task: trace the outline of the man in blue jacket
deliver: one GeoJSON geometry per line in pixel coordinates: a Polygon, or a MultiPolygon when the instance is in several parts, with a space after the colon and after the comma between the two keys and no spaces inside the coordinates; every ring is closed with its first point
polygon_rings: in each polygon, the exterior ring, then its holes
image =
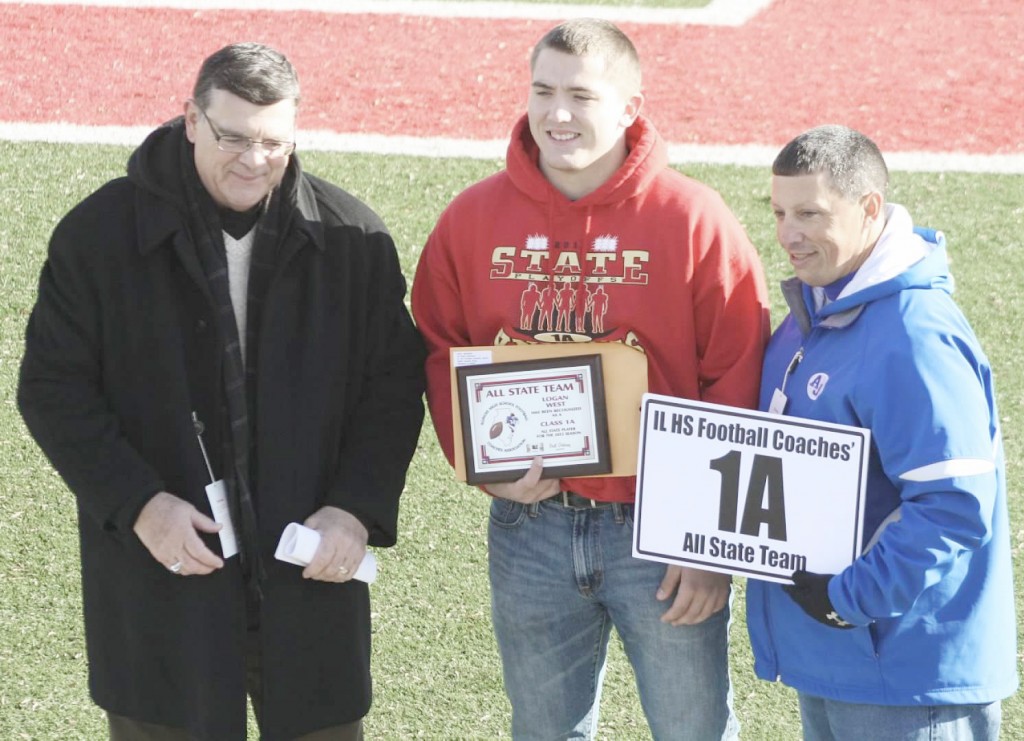
{"type": "Polygon", "coordinates": [[[779,238],[796,274],[782,285],[790,312],[770,341],[762,377],[761,408],[789,415],[868,428],[872,435],[862,555],[838,575],[794,572],[792,586],[749,581],[748,622],[758,677],[785,682],[798,690],[805,738],[814,741],[837,739],[997,739],[1000,725],[1000,700],[1016,691],[1016,636],[1003,454],[991,369],[968,322],[951,298],[953,287],[942,234],[915,228],[905,208],[886,202],[887,167],[876,145],[860,133],[835,125],[806,131],[784,147],[774,162],[771,199],[779,238]]]}

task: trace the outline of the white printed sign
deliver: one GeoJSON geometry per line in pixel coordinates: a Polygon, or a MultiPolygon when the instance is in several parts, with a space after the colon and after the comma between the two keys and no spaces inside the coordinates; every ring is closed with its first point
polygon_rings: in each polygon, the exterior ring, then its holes
{"type": "Polygon", "coordinates": [[[633,553],[636,557],[788,584],[793,570],[832,574],[841,571],[860,555],[870,437],[869,430],[646,393],[643,398],[633,553]]]}

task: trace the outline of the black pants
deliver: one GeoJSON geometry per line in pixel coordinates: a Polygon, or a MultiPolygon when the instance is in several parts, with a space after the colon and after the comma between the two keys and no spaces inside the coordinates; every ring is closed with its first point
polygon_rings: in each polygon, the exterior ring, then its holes
{"type": "MultiPolygon", "coordinates": [[[[192,737],[183,729],[143,722],[108,713],[108,722],[111,741],[194,741],[192,737]]],[[[352,723],[319,730],[296,738],[295,741],[363,741],[362,720],[352,723]]]]}
{"type": "MultiPolygon", "coordinates": [[[[144,722],[107,712],[108,723],[111,741],[193,741],[193,737],[189,735],[185,729],[144,722]]],[[[246,687],[253,704],[254,712],[259,723],[262,710],[262,660],[257,632],[251,630],[247,637],[246,666],[246,687]]],[[[293,741],[363,741],[362,720],[322,729],[298,737],[293,741]]]]}

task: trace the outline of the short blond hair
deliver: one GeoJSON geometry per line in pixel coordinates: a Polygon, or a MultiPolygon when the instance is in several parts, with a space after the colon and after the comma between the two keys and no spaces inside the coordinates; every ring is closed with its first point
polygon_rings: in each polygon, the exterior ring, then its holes
{"type": "Polygon", "coordinates": [[[551,49],[577,57],[592,55],[604,59],[609,76],[617,77],[626,95],[632,95],[640,92],[642,83],[639,56],[631,40],[614,24],[608,21],[590,18],[580,18],[567,21],[548,31],[534,47],[531,57],[532,70],[541,51],[551,49]]]}

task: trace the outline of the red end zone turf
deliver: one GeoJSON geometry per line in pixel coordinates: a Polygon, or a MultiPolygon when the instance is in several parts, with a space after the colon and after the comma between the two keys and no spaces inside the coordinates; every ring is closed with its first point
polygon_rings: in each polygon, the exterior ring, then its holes
{"type": "MultiPolygon", "coordinates": [[[[40,123],[63,122],[84,125],[154,125],[178,113],[202,58],[222,45],[238,40],[260,40],[280,48],[295,61],[305,91],[300,123],[306,129],[461,139],[503,139],[523,106],[528,81],[527,60],[531,45],[553,22],[542,20],[492,20],[273,11],[218,11],[0,4],[0,94],[6,102],[0,121],[40,123]]],[[[920,151],[1018,155],[1024,153],[1024,123],[1017,100],[1024,85],[1024,4],[1017,0],[904,0],[895,4],[882,0],[777,0],[741,28],[622,24],[638,46],[645,68],[646,109],[670,143],[778,145],[799,131],[819,123],[840,122],[868,132],[885,151],[920,151]]]]}

